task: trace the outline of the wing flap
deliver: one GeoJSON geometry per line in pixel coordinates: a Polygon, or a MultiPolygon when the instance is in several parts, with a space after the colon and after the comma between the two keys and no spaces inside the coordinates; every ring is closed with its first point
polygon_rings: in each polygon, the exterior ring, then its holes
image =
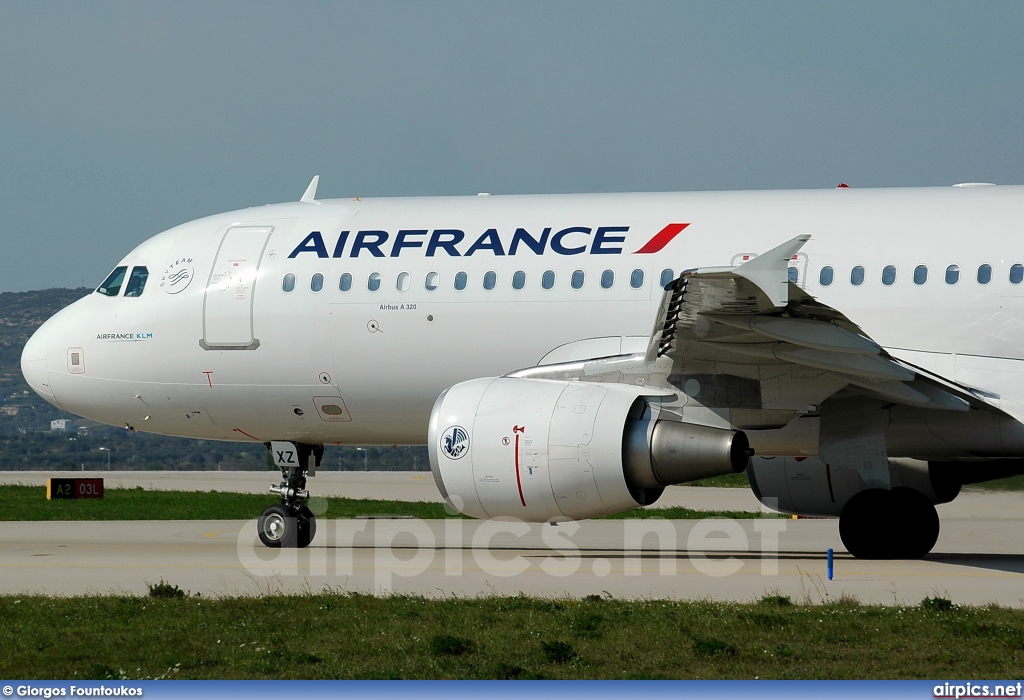
{"type": "Polygon", "coordinates": [[[758,315],[742,317],[719,314],[702,314],[704,317],[740,330],[748,330],[781,341],[810,348],[834,352],[870,355],[878,355],[881,349],[875,342],[863,336],[852,333],[832,323],[807,319],[758,315]]]}

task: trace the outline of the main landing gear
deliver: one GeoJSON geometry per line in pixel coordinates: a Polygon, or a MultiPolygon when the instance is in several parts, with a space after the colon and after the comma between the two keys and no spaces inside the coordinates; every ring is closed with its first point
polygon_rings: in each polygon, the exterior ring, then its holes
{"type": "Polygon", "coordinates": [[[839,526],[840,536],[848,551],[857,558],[872,559],[918,559],[929,553],[937,541],[940,525],[935,506],[921,493],[910,488],[898,487],[891,490],[869,489],[856,494],[847,503],[841,512],[839,526]]]}
{"type": "Polygon", "coordinates": [[[309,545],[316,533],[316,518],[307,505],[310,495],[306,487],[306,474],[313,476],[322,459],[324,450],[322,445],[308,445],[274,441],[267,446],[283,475],[280,485],[270,487],[270,491],[281,496],[281,503],[267,507],[259,517],[257,526],[259,538],[265,546],[275,548],[303,548],[309,545]]]}

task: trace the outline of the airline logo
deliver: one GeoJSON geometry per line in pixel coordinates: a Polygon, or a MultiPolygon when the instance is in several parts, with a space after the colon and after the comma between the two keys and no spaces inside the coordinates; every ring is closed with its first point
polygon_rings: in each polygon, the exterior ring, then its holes
{"type": "MultiPolygon", "coordinates": [[[[522,228],[502,230],[491,228],[476,236],[460,229],[405,229],[394,232],[379,230],[342,231],[336,236],[325,237],[320,231],[310,232],[287,257],[292,258],[305,254],[314,255],[319,258],[357,258],[361,257],[396,258],[409,254],[419,253],[428,258],[437,256],[466,257],[486,253],[495,256],[511,256],[528,252],[538,255],[549,253],[565,256],[588,254],[593,255],[622,255],[630,226],[608,226],[594,227],[574,226],[556,230],[550,227],[532,231],[522,228]]],[[[652,254],[663,250],[690,223],[671,223],[660,230],[632,254],[652,254]]]]}
{"type": "Polygon", "coordinates": [[[468,433],[465,429],[460,426],[455,425],[446,429],[442,435],[440,443],[440,449],[444,455],[453,460],[457,460],[464,456],[468,452],[470,441],[468,433]]]}
{"type": "Polygon", "coordinates": [[[175,294],[179,293],[188,287],[194,275],[194,268],[192,258],[182,258],[174,261],[165,269],[161,277],[160,286],[167,294],[175,294]]]}

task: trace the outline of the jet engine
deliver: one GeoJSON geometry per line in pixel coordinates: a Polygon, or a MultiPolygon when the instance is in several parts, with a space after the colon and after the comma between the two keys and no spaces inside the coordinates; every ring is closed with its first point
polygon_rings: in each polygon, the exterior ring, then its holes
{"type": "Polygon", "coordinates": [[[431,466],[437,487],[449,504],[467,515],[480,518],[511,517],[537,522],[592,518],[654,503],[667,485],[744,470],[751,455],[746,437],[742,432],[661,419],[655,392],[625,385],[518,378],[484,378],[461,383],[447,389],[436,401],[430,418],[428,444],[431,466]]]}

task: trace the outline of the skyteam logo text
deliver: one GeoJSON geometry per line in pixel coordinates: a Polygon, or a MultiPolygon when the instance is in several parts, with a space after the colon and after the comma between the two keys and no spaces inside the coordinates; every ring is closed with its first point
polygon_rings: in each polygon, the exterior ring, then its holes
{"type": "MultiPolygon", "coordinates": [[[[502,230],[493,227],[476,236],[459,229],[403,229],[394,233],[382,230],[343,231],[326,239],[320,231],[310,232],[287,257],[295,258],[301,254],[311,254],[319,258],[400,257],[407,251],[421,251],[424,256],[468,257],[484,253],[496,256],[511,256],[528,252],[538,255],[549,253],[565,256],[586,254],[595,255],[621,255],[630,226],[606,226],[596,227],[574,226],[556,230],[550,227],[532,231],[522,228],[502,230]]],[[[675,223],[665,226],[633,254],[647,254],[659,252],[679,233],[690,224],[675,223]]]]}

